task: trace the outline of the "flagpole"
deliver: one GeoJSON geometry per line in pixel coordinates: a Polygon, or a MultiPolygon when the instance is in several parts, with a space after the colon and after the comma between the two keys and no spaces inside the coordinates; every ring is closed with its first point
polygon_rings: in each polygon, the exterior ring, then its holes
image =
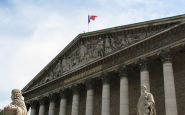
{"type": "Polygon", "coordinates": [[[89,13],[88,15],[88,33],[89,31],[89,13]]]}

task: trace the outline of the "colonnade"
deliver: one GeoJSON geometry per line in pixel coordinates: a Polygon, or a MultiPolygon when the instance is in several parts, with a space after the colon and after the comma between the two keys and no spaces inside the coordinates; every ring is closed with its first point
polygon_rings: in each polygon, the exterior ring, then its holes
{"type": "MultiPolygon", "coordinates": [[[[173,71],[172,62],[172,56],[173,56],[170,50],[162,50],[158,55],[162,61],[163,63],[163,70],[164,84],[165,104],[166,115],[177,115],[177,104],[176,100],[175,87],[173,71]]],[[[119,68],[118,71],[120,79],[120,115],[129,115],[129,95],[128,89],[129,85],[128,84],[128,68],[129,67],[125,66],[119,68]]],[[[106,73],[102,73],[102,74],[100,78],[102,82],[102,102],[101,115],[110,115],[110,80],[111,74],[106,73]]],[[[136,61],[136,63],[140,70],[140,82],[141,86],[146,84],[147,88],[147,91],[150,92],[150,86],[149,73],[148,68],[149,66],[147,58],[142,58],[136,61]]],[[[86,107],[85,114],[88,115],[93,115],[94,92],[94,83],[93,79],[88,79],[83,83],[85,84],[87,88],[86,107]]],[[[71,115],[79,115],[79,89],[80,89],[78,85],[73,85],[71,88],[73,92],[72,109],[71,115]]],[[[59,115],[66,115],[66,105],[67,101],[66,94],[67,93],[65,89],[64,89],[59,92],[59,93],[61,97],[60,102],[60,104],[59,115]]],[[[49,115],[54,115],[55,105],[55,95],[50,95],[49,97],[50,101],[49,108],[49,115]]],[[[44,115],[45,109],[44,97],[38,101],[40,102],[39,115],[44,115]]],[[[36,110],[34,104],[35,103],[30,103],[31,105],[31,115],[36,115],[36,110]]]]}

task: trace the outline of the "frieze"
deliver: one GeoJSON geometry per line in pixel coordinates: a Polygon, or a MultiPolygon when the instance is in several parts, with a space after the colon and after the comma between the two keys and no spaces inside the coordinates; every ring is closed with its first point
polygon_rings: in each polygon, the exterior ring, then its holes
{"type": "MultiPolygon", "coordinates": [[[[172,36],[170,33],[167,37],[160,38],[162,39],[160,41],[156,41],[153,43],[149,42],[151,43],[147,44],[148,45],[140,49],[136,50],[134,50],[125,55],[120,57],[115,60],[111,60],[111,61],[105,64],[92,69],[73,77],[69,78],[65,80],[64,79],[64,83],[63,85],[67,84],[68,83],[74,82],[76,80],[81,79],[81,78],[91,74],[95,73],[100,70],[102,70],[109,67],[113,66],[120,63],[124,61],[126,61],[132,58],[140,55],[150,51],[164,46],[168,44],[172,43],[185,37],[185,27],[182,27],[180,31],[174,34],[172,32],[172,36]],[[99,69],[96,68],[100,67],[99,68],[99,69]]],[[[34,97],[36,97],[36,95],[38,95],[33,93],[28,96],[27,96],[26,100],[28,100],[34,97]]],[[[62,87],[55,84],[52,84],[56,86],[55,89],[58,87],[62,87]]],[[[48,91],[53,90],[51,89],[43,92],[47,93],[48,91]]],[[[43,90],[45,89],[40,89],[43,90]]]]}
{"type": "Polygon", "coordinates": [[[170,36],[163,39],[160,41],[153,43],[149,44],[146,46],[140,49],[132,51],[133,52],[129,52],[129,54],[126,54],[126,55],[119,58],[115,60],[113,60],[104,65],[107,69],[108,68],[117,64],[118,63],[122,63],[124,59],[124,61],[125,61],[130,59],[134,57],[136,57],[140,55],[145,53],[154,49],[156,49],[160,47],[164,46],[168,44],[176,41],[185,37],[185,30],[184,31],[185,28],[184,28],[181,29],[183,30],[179,32],[173,35],[168,35],[170,36]]]}
{"type": "MultiPolygon", "coordinates": [[[[73,70],[89,63],[100,58],[110,54],[116,51],[129,46],[137,42],[153,35],[164,30],[170,27],[161,27],[161,28],[154,30],[149,31],[141,33],[133,34],[124,34],[120,36],[111,36],[99,37],[98,39],[89,41],[82,40],[80,45],[73,51],[69,54],[68,55],[64,55],[56,64],[53,68],[49,70],[48,74],[46,74],[43,78],[43,79],[33,86],[31,87],[33,88],[43,84],[58,77],[61,77],[64,73],[69,72],[73,70]]],[[[79,76],[78,76],[73,79],[78,79],[79,76]]]]}

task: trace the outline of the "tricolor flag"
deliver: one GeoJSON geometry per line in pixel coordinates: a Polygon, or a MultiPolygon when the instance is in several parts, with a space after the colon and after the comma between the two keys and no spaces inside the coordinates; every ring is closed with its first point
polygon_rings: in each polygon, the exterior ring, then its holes
{"type": "Polygon", "coordinates": [[[88,25],[90,22],[90,20],[95,20],[95,17],[98,17],[95,15],[88,15],[88,25]]]}

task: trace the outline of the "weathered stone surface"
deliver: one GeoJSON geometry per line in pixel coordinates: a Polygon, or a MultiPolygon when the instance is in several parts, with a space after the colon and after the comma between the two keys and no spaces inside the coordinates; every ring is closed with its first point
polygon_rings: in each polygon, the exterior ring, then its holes
{"type": "Polygon", "coordinates": [[[12,97],[12,101],[9,106],[8,104],[4,109],[4,115],[16,115],[14,114],[19,115],[27,115],[27,109],[25,105],[25,103],[22,98],[21,96],[22,96],[21,90],[17,89],[13,89],[15,90],[12,90],[12,94],[11,99],[12,97]]]}

